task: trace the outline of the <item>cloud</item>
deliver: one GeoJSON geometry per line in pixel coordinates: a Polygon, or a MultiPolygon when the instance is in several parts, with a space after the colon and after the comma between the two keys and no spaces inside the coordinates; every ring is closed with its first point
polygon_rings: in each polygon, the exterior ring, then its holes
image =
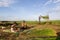
{"type": "Polygon", "coordinates": [[[43,5],[45,6],[51,3],[52,1],[53,0],[49,0],[43,5]]]}
{"type": "Polygon", "coordinates": [[[16,1],[14,0],[0,0],[0,7],[8,7],[16,1]]]}
{"type": "Polygon", "coordinates": [[[55,7],[50,9],[49,11],[50,15],[50,19],[55,19],[53,20],[59,19],[60,21],[60,6],[59,5],[55,7]]]}
{"type": "Polygon", "coordinates": [[[60,2],[59,4],[60,0],[50,0],[48,1],[44,4],[45,6],[51,4],[55,3],[54,7],[48,9],[50,10],[48,10],[51,14],[52,12],[56,13],[60,13],[60,2]]]}
{"type": "Polygon", "coordinates": [[[60,6],[58,5],[53,8],[50,8],[49,13],[60,13],[60,6]]]}
{"type": "Polygon", "coordinates": [[[59,16],[60,18],[60,0],[49,0],[43,5],[46,6],[50,5],[49,9],[48,12],[50,16],[50,19],[59,19],[60,20],[59,16]],[[53,3],[54,6],[51,6],[52,5],[53,3]]]}
{"type": "Polygon", "coordinates": [[[56,3],[60,2],[60,0],[54,0],[53,4],[54,3],[56,3]]]}
{"type": "Polygon", "coordinates": [[[49,0],[44,4],[45,6],[52,3],[56,3],[60,2],[60,0],[49,0]]]}

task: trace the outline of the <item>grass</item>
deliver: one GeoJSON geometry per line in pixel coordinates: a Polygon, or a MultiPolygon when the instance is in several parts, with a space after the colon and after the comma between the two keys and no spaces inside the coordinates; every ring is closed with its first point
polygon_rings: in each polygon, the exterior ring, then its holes
{"type": "MultiPolygon", "coordinates": [[[[23,34],[24,36],[27,36],[27,37],[32,37],[32,38],[29,38],[29,40],[55,40],[56,38],[38,38],[39,36],[56,36],[55,30],[51,29],[50,28],[48,29],[46,28],[46,29],[42,29],[41,31],[40,29],[33,29],[33,30],[29,30],[29,32],[26,32],[26,34],[23,34]],[[36,38],[33,38],[33,37],[36,37],[36,38]]],[[[9,36],[9,35],[12,35],[12,37],[9,37],[9,38],[16,37],[17,38],[17,36],[16,33],[12,33],[10,34],[10,32],[7,30],[5,31],[5,34],[6,34],[5,36],[8,35],[9,36]],[[11,34],[14,34],[14,35],[11,34]],[[14,35],[15,35],[15,36],[14,35]]],[[[3,39],[6,37],[3,37],[3,39]]],[[[24,39],[24,37],[23,38],[24,39]]],[[[4,33],[3,33],[4,34],[4,33]]]]}
{"type": "MultiPolygon", "coordinates": [[[[30,30],[27,32],[26,33],[26,37],[28,35],[30,37],[36,37],[37,38],[30,38],[32,39],[30,40],[56,40],[56,38],[38,38],[37,37],[41,36],[56,36],[56,34],[55,30],[48,28],[46,28],[41,30],[40,29],[36,29],[30,30]]],[[[38,21],[27,21],[26,20],[27,24],[33,25],[38,24],[38,21]]],[[[50,22],[53,22],[51,24],[57,25],[56,24],[60,25],[60,20],[55,20],[50,22]]],[[[8,34],[12,32],[9,31],[11,30],[8,30],[4,31],[8,33],[8,34]]],[[[15,21],[19,24],[22,22],[20,21],[15,21]]],[[[45,24],[45,22],[40,22],[43,24],[41,25],[45,24]]],[[[14,34],[16,33],[11,33],[13,34],[14,34]]],[[[11,39],[13,37],[12,35],[11,39]]],[[[6,36],[6,35],[5,34],[5,36],[6,36]]],[[[24,34],[24,36],[25,36],[25,35],[24,34]]],[[[14,37],[15,37],[15,36],[14,35],[14,37]]],[[[17,37],[16,36],[16,38],[17,38],[17,37]]]]}
{"type": "Polygon", "coordinates": [[[56,40],[56,37],[53,37],[54,36],[56,36],[56,34],[55,30],[48,28],[47,28],[40,30],[41,29],[36,29],[30,30],[27,32],[26,33],[28,34],[25,34],[29,36],[27,37],[31,37],[30,40],[56,40]],[[51,36],[54,38],[50,38],[47,36],[51,36]],[[42,38],[45,37],[46,37],[46,38],[42,38]],[[48,38],[47,38],[47,37],[48,37],[48,38]]]}
{"type": "Polygon", "coordinates": [[[30,40],[56,40],[56,38],[33,38],[30,40]]]}
{"type": "Polygon", "coordinates": [[[32,31],[28,32],[28,34],[33,37],[45,36],[56,36],[56,34],[55,30],[51,29],[44,29],[40,30],[34,29],[35,30],[30,30],[32,31]]]}
{"type": "MultiPolygon", "coordinates": [[[[37,21],[27,21],[26,20],[27,24],[34,25],[40,23],[37,21]]],[[[51,24],[60,24],[60,20],[50,20],[51,24]]],[[[17,23],[19,24],[23,21],[8,21],[8,23],[18,22],[17,23]]],[[[42,20],[41,24],[45,24],[47,22],[43,21],[42,20]]]]}

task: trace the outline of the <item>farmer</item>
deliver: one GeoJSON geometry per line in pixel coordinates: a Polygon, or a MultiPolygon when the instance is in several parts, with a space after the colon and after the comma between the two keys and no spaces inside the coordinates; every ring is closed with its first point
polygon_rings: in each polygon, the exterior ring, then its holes
{"type": "Polygon", "coordinates": [[[25,31],[23,30],[27,29],[28,26],[27,25],[26,21],[24,19],[21,24],[21,26],[20,30],[25,31]]]}
{"type": "Polygon", "coordinates": [[[11,32],[15,32],[17,30],[16,25],[17,27],[17,23],[15,21],[11,26],[11,32]]]}
{"type": "Polygon", "coordinates": [[[39,16],[39,23],[40,25],[41,17],[41,16],[39,16]]]}

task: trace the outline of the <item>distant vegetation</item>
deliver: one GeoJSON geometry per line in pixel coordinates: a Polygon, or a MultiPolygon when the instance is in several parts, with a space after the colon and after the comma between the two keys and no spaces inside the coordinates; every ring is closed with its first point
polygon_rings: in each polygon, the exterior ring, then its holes
{"type": "MultiPolygon", "coordinates": [[[[4,21],[1,23],[0,24],[7,24],[8,25],[14,23],[12,22],[17,22],[19,24],[22,22],[20,21],[4,21]]],[[[49,21],[49,24],[56,24],[60,25],[60,20],[53,20],[49,21]]],[[[34,25],[40,23],[37,21],[27,21],[26,20],[27,24],[31,24],[34,25]]],[[[42,21],[41,24],[46,24],[46,21],[42,21]]]]}

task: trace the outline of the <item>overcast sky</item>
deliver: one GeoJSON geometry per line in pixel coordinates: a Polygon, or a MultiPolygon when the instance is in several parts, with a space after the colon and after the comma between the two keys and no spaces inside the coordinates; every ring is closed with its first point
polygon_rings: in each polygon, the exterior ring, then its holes
{"type": "Polygon", "coordinates": [[[39,15],[44,15],[42,16],[47,15],[49,15],[51,21],[52,20],[56,20],[56,19],[60,20],[60,0],[0,0],[0,20],[38,20],[39,15]]]}

